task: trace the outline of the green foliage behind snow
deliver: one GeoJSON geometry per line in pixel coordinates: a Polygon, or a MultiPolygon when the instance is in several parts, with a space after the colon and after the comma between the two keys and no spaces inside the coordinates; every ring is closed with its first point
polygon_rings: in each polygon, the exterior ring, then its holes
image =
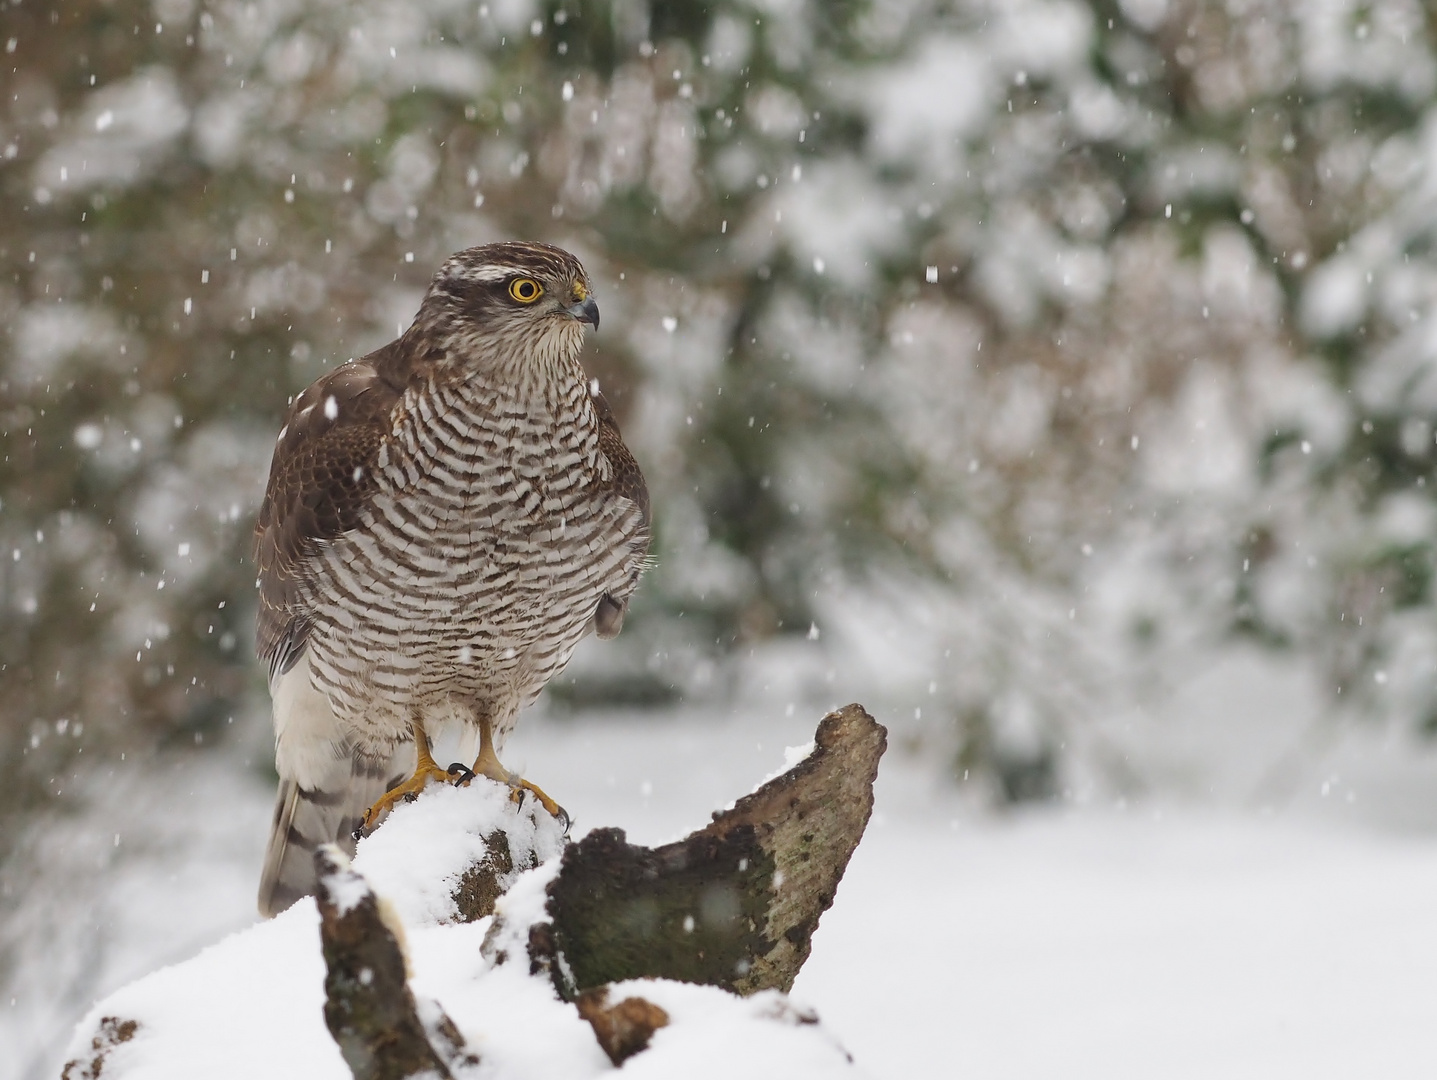
{"type": "Polygon", "coordinates": [[[825,651],[803,692],[884,706],[969,768],[993,769],[1008,794],[1052,793],[1089,720],[1140,695],[1139,684],[1237,635],[1312,658],[1341,709],[1432,727],[1432,502],[1426,486],[1434,448],[1432,176],[1437,33],[1421,4],[1163,3],[551,3],[546,2],[0,2],[6,100],[0,120],[2,493],[0,816],[48,798],[84,761],[218,737],[239,723],[262,751],[264,688],[250,657],[249,530],[285,401],[327,367],[382,343],[407,321],[433,268],[453,249],[504,236],[544,237],[580,252],[600,283],[605,325],[586,360],[616,401],[656,495],[659,563],[624,638],[555,687],[559,698],[647,701],[730,691],[751,648],[819,627],[825,651]]]}

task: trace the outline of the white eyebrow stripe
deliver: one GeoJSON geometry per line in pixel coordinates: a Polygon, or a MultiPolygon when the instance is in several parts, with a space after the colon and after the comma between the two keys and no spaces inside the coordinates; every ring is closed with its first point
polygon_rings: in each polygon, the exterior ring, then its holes
{"type": "Polygon", "coordinates": [[[503,280],[516,272],[513,268],[490,265],[461,269],[453,276],[483,282],[495,282],[503,280]]]}

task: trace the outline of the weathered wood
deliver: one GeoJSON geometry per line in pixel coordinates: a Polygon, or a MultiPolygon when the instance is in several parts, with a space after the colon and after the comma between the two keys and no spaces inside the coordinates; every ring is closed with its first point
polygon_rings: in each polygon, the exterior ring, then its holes
{"type": "Polygon", "coordinates": [[[516,870],[530,869],[534,864],[532,860],[516,868],[508,837],[501,831],[496,831],[483,837],[487,850],[484,858],[466,870],[453,894],[453,898],[460,922],[473,922],[493,914],[496,901],[513,879],[516,870]]]}
{"type": "Polygon", "coordinates": [[[418,1075],[452,1080],[450,1065],[479,1063],[465,1051],[462,1038],[448,1017],[437,1008],[428,1028],[420,1018],[409,986],[402,928],[336,846],[326,844],[315,853],[322,950],[326,965],[324,1020],[356,1080],[407,1080],[418,1075]],[[441,1057],[430,1040],[438,1041],[445,1051],[441,1057]]]}
{"type": "MultiPolygon", "coordinates": [[[[506,963],[527,951],[530,974],[551,979],[560,994],[577,1005],[615,1065],[646,1048],[654,1031],[669,1021],[663,1010],[637,996],[609,1005],[607,986],[630,978],[656,977],[713,985],[745,995],[773,987],[787,991],[809,953],[811,939],[872,813],[874,782],[887,731],[858,705],[850,705],[822,719],[811,754],[683,840],[654,849],[628,844],[621,829],[599,829],[565,849],[558,872],[547,888],[546,919],[509,925],[500,916],[482,947],[492,963],[506,963]]],[[[316,854],[323,949],[327,966],[325,1018],[357,1080],[399,1080],[425,1073],[448,1079],[464,1064],[478,1064],[446,1016],[425,1027],[407,984],[401,932],[385,918],[385,907],[335,847],[316,854]]],[[[487,853],[462,876],[454,898],[463,918],[483,917],[518,870],[505,834],[486,836],[487,853]]]]}
{"type": "Polygon", "coordinates": [[[647,1048],[654,1032],[669,1024],[669,1016],[662,1008],[642,998],[631,996],[613,1005],[608,1004],[608,992],[606,987],[581,993],[576,1002],[580,1016],[590,1024],[600,1045],[615,1066],[619,1066],[627,1059],[647,1048]]]}
{"type": "Polygon", "coordinates": [[[744,995],[772,987],[787,991],[810,952],[810,939],[822,913],[832,904],[837,885],[872,813],[872,784],[886,743],[886,730],[856,704],[827,715],[818,726],[815,749],[806,759],[715,817],[710,825],[680,841],[654,849],[628,844],[621,829],[599,829],[566,849],[560,871],[547,890],[553,934],[541,935],[539,947],[553,949],[553,957],[530,956],[535,965],[548,964],[561,995],[572,998],[582,991],[631,978],[656,977],[720,986],[744,995]]]}

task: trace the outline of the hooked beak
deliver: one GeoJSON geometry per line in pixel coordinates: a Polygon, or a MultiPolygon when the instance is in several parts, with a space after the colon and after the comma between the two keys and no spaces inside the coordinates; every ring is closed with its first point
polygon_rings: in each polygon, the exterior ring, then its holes
{"type": "Polygon", "coordinates": [[[597,304],[593,297],[589,296],[567,308],[567,312],[578,321],[591,324],[597,330],[599,326],[600,316],[597,304]]]}

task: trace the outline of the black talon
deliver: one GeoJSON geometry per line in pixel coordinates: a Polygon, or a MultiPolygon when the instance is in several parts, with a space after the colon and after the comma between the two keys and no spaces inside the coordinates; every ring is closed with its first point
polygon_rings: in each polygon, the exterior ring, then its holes
{"type": "Polygon", "coordinates": [[[411,803],[416,801],[417,797],[417,793],[413,792],[406,792],[403,797],[405,802],[411,803]]]}
{"type": "Polygon", "coordinates": [[[357,841],[360,839],[364,838],[364,831],[362,823],[352,831],[351,835],[353,840],[357,841]]]}
{"type": "Polygon", "coordinates": [[[455,783],[466,783],[473,780],[476,776],[475,772],[466,765],[460,762],[455,762],[448,767],[447,772],[451,777],[457,777],[455,783]]]}

